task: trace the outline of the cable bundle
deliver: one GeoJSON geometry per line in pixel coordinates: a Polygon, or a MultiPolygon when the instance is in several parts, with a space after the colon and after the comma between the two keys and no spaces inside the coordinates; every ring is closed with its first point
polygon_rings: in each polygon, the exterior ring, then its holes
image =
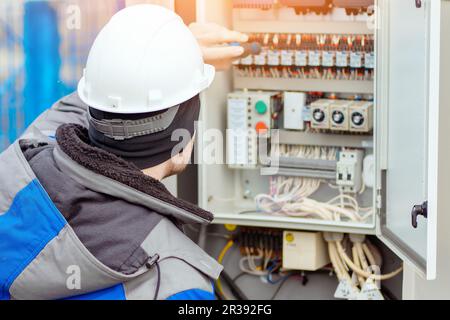
{"type": "Polygon", "coordinates": [[[314,146],[304,146],[294,145],[278,144],[273,146],[271,152],[274,157],[296,157],[301,159],[322,160],[327,160],[336,161],[339,153],[339,148],[322,147],[314,146]]]}
{"type": "Polygon", "coordinates": [[[258,276],[268,276],[277,271],[281,268],[282,244],[282,235],[281,231],[277,230],[255,229],[251,228],[242,228],[239,238],[240,250],[243,257],[240,261],[239,265],[242,272],[258,276]]]}
{"type": "MultiPolygon", "coordinates": [[[[288,216],[302,218],[314,218],[329,221],[348,221],[361,223],[372,215],[372,208],[361,208],[356,198],[353,196],[342,192],[336,197],[327,202],[320,202],[309,198],[318,191],[322,185],[328,183],[323,180],[298,177],[271,177],[271,187],[270,194],[259,194],[255,199],[258,210],[270,214],[281,216],[288,216]],[[365,213],[362,217],[360,213],[365,213]]],[[[298,157],[304,159],[337,160],[338,149],[334,148],[295,146],[280,145],[274,147],[272,151],[274,156],[298,157]]],[[[328,184],[328,186],[334,189],[338,189],[338,187],[328,184]]]]}
{"type": "Polygon", "coordinates": [[[331,262],[339,281],[348,285],[352,290],[348,298],[355,299],[355,295],[365,288],[366,285],[375,281],[384,281],[392,278],[403,272],[403,266],[390,273],[384,275],[380,274],[382,266],[382,258],[380,253],[377,248],[373,245],[363,236],[350,235],[349,238],[344,238],[344,236],[339,234],[325,234],[325,238],[328,243],[328,248],[331,262]],[[350,259],[344,244],[346,240],[351,251],[351,257],[350,259]],[[350,274],[354,272],[355,278],[350,274]]]}

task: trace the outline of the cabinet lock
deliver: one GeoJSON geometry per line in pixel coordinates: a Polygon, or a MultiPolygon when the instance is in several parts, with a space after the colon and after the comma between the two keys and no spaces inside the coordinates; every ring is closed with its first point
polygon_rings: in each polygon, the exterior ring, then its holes
{"type": "Polygon", "coordinates": [[[424,218],[428,218],[428,202],[425,202],[421,205],[417,205],[413,207],[411,215],[412,215],[412,226],[416,229],[418,226],[418,216],[423,216],[424,218]]]}

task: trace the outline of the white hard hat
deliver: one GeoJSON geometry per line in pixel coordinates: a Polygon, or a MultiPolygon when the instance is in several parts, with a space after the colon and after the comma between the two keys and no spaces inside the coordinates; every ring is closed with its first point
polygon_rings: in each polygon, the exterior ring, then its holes
{"type": "Polygon", "coordinates": [[[173,12],[163,7],[154,5],[136,5],[122,10],[113,16],[97,37],[91,49],[84,74],[78,85],[78,92],[81,100],[92,108],[112,113],[135,114],[160,111],[176,106],[190,99],[209,87],[214,79],[215,73],[214,67],[204,64],[200,47],[193,35],[180,17],[173,12]]]}

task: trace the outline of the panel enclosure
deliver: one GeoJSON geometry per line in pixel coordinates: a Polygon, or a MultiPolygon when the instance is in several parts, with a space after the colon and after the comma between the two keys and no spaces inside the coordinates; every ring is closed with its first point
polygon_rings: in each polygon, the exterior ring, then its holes
{"type": "MultiPolygon", "coordinates": [[[[244,194],[247,187],[253,194],[266,189],[268,182],[255,171],[240,172],[231,170],[224,164],[199,164],[199,185],[200,205],[216,214],[215,223],[293,229],[369,234],[376,234],[397,254],[428,279],[436,278],[436,239],[437,219],[438,197],[437,183],[438,177],[438,132],[443,130],[439,125],[439,87],[440,15],[441,1],[429,0],[377,0],[375,6],[376,12],[372,17],[354,18],[351,22],[345,20],[345,14],[335,15],[327,22],[321,17],[300,18],[287,9],[281,9],[275,14],[270,10],[232,10],[230,1],[202,1],[198,0],[198,15],[199,21],[220,23],[243,32],[263,32],[295,33],[306,32],[327,34],[336,32],[362,34],[373,31],[366,22],[369,18],[375,28],[376,52],[376,67],[375,85],[369,81],[347,83],[340,81],[268,79],[243,77],[231,72],[219,74],[215,84],[203,97],[209,111],[202,110],[203,129],[213,129],[226,130],[226,114],[227,94],[236,89],[294,91],[298,89],[349,92],[370,93],[375,89],[375,106],[374,114],[376,125],[373,139],[345,136],[329,138],[325,135],[311,136],[303,132],[282,131],[280,138],[287,143],[299,141],[306,145],[334,145],[372,149],[376,160],[377,181],[372,203],[376,213],[372,222],[366,225],[263,215],[249,212],[255,210],[254,203],[249,199],[236,203],[236,194],[244,194]],[[428,203],[428,219],[418,217],[418,229],[412,228],[411,213],[413,206],[421,204],[428,203]]],[[[199,156],[203,153],[203,149],[199,147],[199,156]]]]}
{"type": "Polygon", "coordinates": [[[440,32],[440,1],[421,1],[421,3],[405,0],[379,1],[381,23],[378,29],[378,64],[377,95],[379,108],[377,145],[379,146],[378,163],[378,186],[382,202],[381,217],[379,226],[382,240],[404,260],[408,262],[429,279],[434,279],[436,275],[436,209],[437,167],[438,163],[437,142],[439,103],[439,54],[440,32]],[[412,226],[412,207],[428,202],[428,219],[419,216],[417,229],[412,226]]]}

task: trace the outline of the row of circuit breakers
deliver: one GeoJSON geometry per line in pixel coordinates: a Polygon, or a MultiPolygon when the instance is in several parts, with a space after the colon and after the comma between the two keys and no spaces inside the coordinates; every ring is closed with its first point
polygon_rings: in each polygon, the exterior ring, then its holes
{"type": "Polygon", "coordinates": [[[294,8],[297,14],[307,14],[311,12],[318,14],[328,14],[334,8],[345,8],[348,15],[356,15],[365,12],[372,14],[373,10],[374,0],[233,0],[233,4],[234,8],[247,8],[268,9],[272,9],[278,6],[285,7],[290,7],[294,8]]]}
{"type": "Polygon", "coordinates": [[[292,34],[250,34],[250,42],[260,44],[262,48],[261,52],[256,55],[249,55],[236,62],[237,65],[246,66],[270,66],[274,67],[279,66],[316,67],[360,68],[371,69],[375,68],[374,40],[373,35],[332,35],[292,34]]]}

